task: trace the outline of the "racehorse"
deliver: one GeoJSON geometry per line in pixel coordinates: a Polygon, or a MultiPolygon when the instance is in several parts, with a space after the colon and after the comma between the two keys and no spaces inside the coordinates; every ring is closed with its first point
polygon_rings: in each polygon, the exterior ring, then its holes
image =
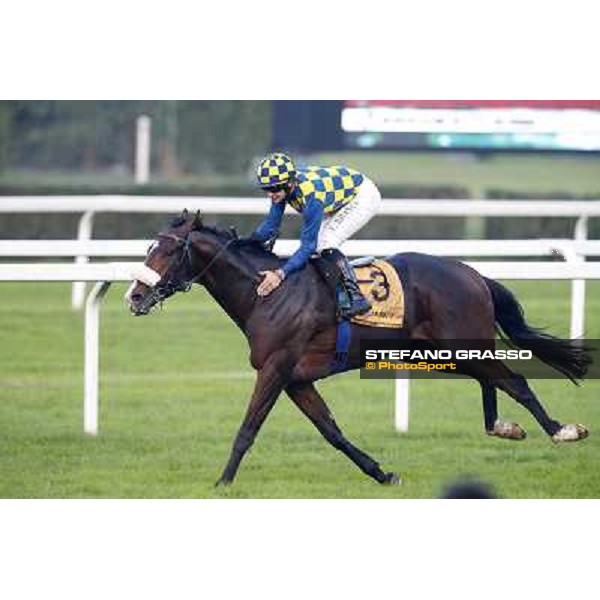
{"type": "MultiPolygon", "coordinates": [[[[365,473],[381,484],[399,484],[400,476],[393,472],[385,472],[375,460],[348,441],[336,423],[324,400],[315,388],[314,382],[336,373],[332,363],[336,348],[337,321],[335,299],[319,271],[311,261],[304,269],[290,275],[278,289],[266,297],[257,297],[256,288],[261,279],[259,271],[279,268],[283,260],[264,248],[238,239],[235,233],[204,225],[199,214],[192,215],[185,211],[172,221],[168,230],[158,234],[148,251],[143,280],[135,280],[125,296],[133,315],[147,315],[152,308],[177,292],[188,291],[193,283],[202,284],[242,331],[249,343],[251,365],[257,372],[255,386],[243,421],[235,438],[229,459],[216,485],[232,483],[243,458],[282,391],[286,393],[331,445],[345,454],[365,473]]],[[[527,325],[521,305],[508,289],[458,261],[419,253],[404,253],[386,258],[397,271],[405,270],[409,284],[405,291],[405,314],[402,334],[413,340],[427,340],[440,347],[448,340],[494,340],[496,328],[504,333],[517,348],[530,348],[537,357],[574,382],[584,377],[591,359],[587,350],[568,340],[562,340],[527,325]]],[[[517,424],[499,421],[497,410],[497,389],[502,390],[526,408],[554,442],[573,441],[587,437],[589,431],[582,425],[560,423],[549,416],[523,376],[513,372],[500,360],[469,361],[465,373],[479,382],[482,391],[484,426],[487,434],[509,439],[523,439],[527,433],[517,424]]],[[[396,339],[400,330],[352,325],[346,370],[360,368],[359,341],[367,339],[396,339]]]]}

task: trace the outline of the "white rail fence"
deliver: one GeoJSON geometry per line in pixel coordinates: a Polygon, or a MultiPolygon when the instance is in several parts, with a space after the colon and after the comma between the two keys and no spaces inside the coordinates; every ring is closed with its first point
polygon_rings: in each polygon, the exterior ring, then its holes
{"type": "MultiPolygon", "coordinates": [[[[96,213],[178,213],[184,208],[193,211],[199,210],[205,214],[265,214],[269,204],[262,198],[241,198],[149,196],[100,196],[7,196],[0,198],[0,213],[80,213],[77,240],[88,240],[92,238],[93,220],[96,213]]],[[[499,217],[570,217],[576,219],[573,237],[575,241],[586,241],[588,236],[588,218],[600,216],[600,201],[536,200],[465,200],[387,199],[382,202],[378,215],[385,216],[461,217],[470,216],[499,217]]],[[[85,283],[79,282],[73,286],[73,307],[82,307],[85,292],[85,283]]],[[[585,292],[585,281],[579,279],[572,282],[572,296],[578,305],[585,292]]],[[[78,255],[75,260],[80,264],[88,262],[86,255],[78,255]]],[[[400,248],[392,252],[401,251],[408,246],[399,243],[400,248]]],[[[572,260],[585,260],[579,255],[573,255],[572,260]]]]}
{"type": "MultiPolygon", "coordinates": [[[[265,214],[268,206],[264,199],[248,198],[170,197],[73,196],[69,197],[0,197],[0,213],[82,213],[79,222],[77,240],[20,240],[0,241],[0,257],[26,258],[35,257],[75,257],[75,264],[0,264],[0,281],[68,281],[79,282],[74,286],[73,305],[82,306],[85,292],[85,282],[97,281],[86,302],[85,323],[84,432],[92,434],[98,433],[98,328],[100,303],[112,281],[130,281],[140,263],[89,263],[90,258],[141,257],[145,255],[150,240],[92,240],[94,214],[104,212],[137,213],[179,213],[184,207],[191,211],[199,210],[204,214],[265,214]]],[[[379,214],[393,216],[417,216],[570,217],[576,219],[573,239],[507,240],[350,240],[342,248],[349,256],[384,255],[406,251],[416,251],[455,257],[523,257],[559,256],[565,261],[478,262],[466,262],[487,276],[496,279],[564,279],[572,281],[571,336],[583,336],[585,305],[585,279],[600,279],[600,263],[585,263],[585,256],[600,256],[600,241],[587,241],[587,225],[589,217],[600,217],[600,201],[494,201],[464,200],[384,200],[379,214]]],[[[408,379],[398,379],[396,383],[396,428],[402,432],[408,430],[408,379]]],[[[283,256],[291,254],[299,243],[292,240],[279,240],[275,250],[283,256]]]]}
{"type": "MultiPolygon", "coordinates": [[[[443,256],[462,257],[558,257],[570,264],[582,262],[588,256],[600,256],[600,240],[591,240],[580,242],[564,238],[530,240],[428,240],[424,241],[408,240],[349,240],[341,248],[350,257],[368,255],[383,256],[400,252],[424,252],[443,256]]],[[[0,240],[0,257],[22,258],[43,257],[75,257],[79,264],[85,264],[91,258],[143,258],[152,240],[0,240]]],[[[583,280],[573,279],[571,298],[571,317],[570,334],[572,338],[582,337],[584,333],[585,305],[585,284],[583,280]]],[[[289,256],[298,248],[299,242],[295,240],[278,240],[274,249],[280,256],[289,256]]],[[[74,308],[82,308],[85,288],[81,286],[74,294],[75,300],[74,308]]],[[[77,282],[73,285],[85,286],[85,282],[77,282]]]]}

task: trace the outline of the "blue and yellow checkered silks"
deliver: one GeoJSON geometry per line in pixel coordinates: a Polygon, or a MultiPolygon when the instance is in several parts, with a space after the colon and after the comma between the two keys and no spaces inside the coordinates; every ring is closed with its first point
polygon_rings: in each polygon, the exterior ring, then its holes
{"type": "Polygon", "coordinates": [[[324,204],[325,213],[334,213],[355,197],[364,177],[361,173],[345,166],[336,166],[326,167],[310,166],[305,169],[299,169],[296,174],[296,181],[297,185],[288,202],[293,208],[301,212],[309,199],[311,195],[324,204]]]}
{"type": "Polygon", "coordinates": [[[257,168],[257,177],[259,186],[264,188],[281,185],[287,183],[295,174],[295,166],[291,158],[287,155],[283,153],[274,153],[265,157],[260,163],[257,168]]]}

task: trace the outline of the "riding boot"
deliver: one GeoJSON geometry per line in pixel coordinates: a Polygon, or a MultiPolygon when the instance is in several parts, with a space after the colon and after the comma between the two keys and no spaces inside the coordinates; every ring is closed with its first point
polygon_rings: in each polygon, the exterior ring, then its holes
{"type": "Polygon", "coordinates": [[[346,257],[341,251],[335,248],[329,248],[321,251],[321,256],[329,262],[337,267],[339,281],[346,291],[349,298],[350,306],[342,310],[342,317],[349,318],[366,313],[371,309],[371,304],[363,295],[360,289],[353,270],[346,257]]]}

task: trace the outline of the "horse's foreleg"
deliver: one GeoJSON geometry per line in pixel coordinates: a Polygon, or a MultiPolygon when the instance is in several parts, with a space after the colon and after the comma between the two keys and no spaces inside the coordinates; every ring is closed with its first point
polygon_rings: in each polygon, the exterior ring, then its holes
{"type": "Polygon", "coordinates": [[[312,383],[289,384],[286,388],[286,393],[300,409],[311,421],[327,441],[337,449],[344,453],[349,458],[364,472],[382,484],[400,484],[400,479],[397,474],[384,472],[376,461],[349,442],[338,427],[326,404],[312,383]]]}
{"type": "Polygon", "coordinates": [[[258,432],[273,406],[282,389],[291,369],[287,366],[285,354],[281,352],[271,356],[259,371],[252,397],[242,424],[235,438],[228,462],[221,476],[216,485],[227,484],[232,482],[236,474],[242,459],[253,443],[258,432]]]}

